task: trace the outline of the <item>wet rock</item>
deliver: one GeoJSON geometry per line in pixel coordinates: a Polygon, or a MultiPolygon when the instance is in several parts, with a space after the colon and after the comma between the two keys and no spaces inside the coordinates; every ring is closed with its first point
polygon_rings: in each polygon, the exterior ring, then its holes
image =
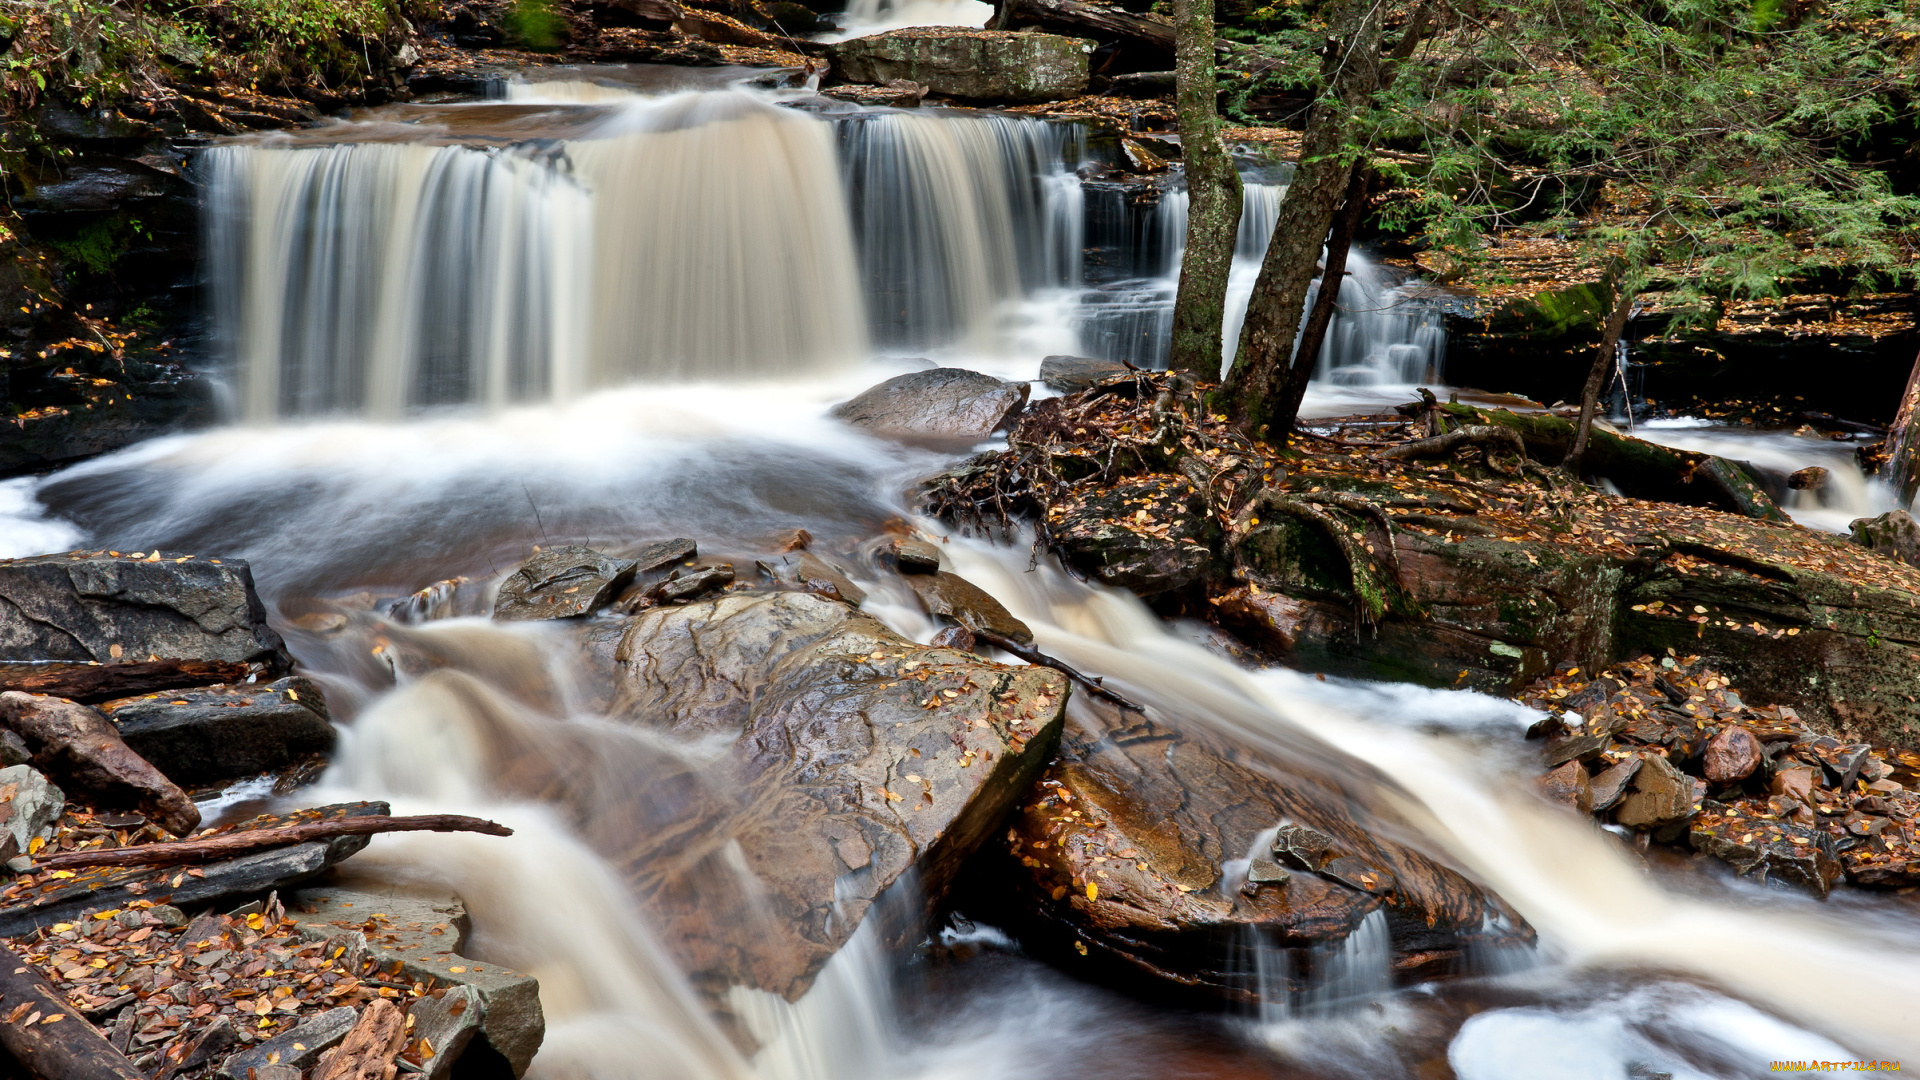
{"type": "Polygon", "coordinates": [[[118,555],[108,552],[76,552],[0,562],[0,661],[57,661],[78,662],[199,661],[261,663],[277,671],[291,665],[280,638],[269,628],[246,562],[158,552],[118,555]]]}
{"type": "Polygon", "coordinates": [[[794,577],[797,582],[815,593],[858,606],[867,595],[841,568],[810,552],[801,552],[794,563],[794,577]]]}
{"type": "Polygon", "coordinates": [[[1680,824],[1688,820],[1694,813],[1694,781],[1679,770],[1663,755],[1646,755],[1640,769],[1635,773],[1628,792],[1615,811],[1615,820],[1625,827],[1644,830],[1657,830],[1680,824]]]}
{"type": "Polygon", "coordinates": [[[1856,519],[1849,526],[1852,538],[1857,543],[1875,552],[1911,565],[1920,565],[1920,525],[1906,510],[1894,510],[1876,517],[1856,519]]]}
{"type": "Polygon", "coordinates": [[[1773,878],[1801,885],[1824,897],[1842,872],[1832,852],[1830,838],[1813,829],[1781,821],[1757,820],[1732,808],[1704,809],[1689,827],[1689,841],[1695,849],[1726,861],[1742,874],[1764,880],[1773,878]]]}
{"type": "Polygon", "coordinates": [[[729,563],[715,566],[697,567],[683,571],[676,570],[666,579],[655,585],[646,595],[660,603],[675,603],[684,602],[723,589],[735,580],[735,570],[729,563]]]}
{"type": "MultiPolygon", "coordinates": [[[[446,618],[489,614],[490,607],[483,584],[465,575],[437,581],[389,605],[387,613],[389,618],[402,623],[415,624],[446,618]]],[[[296,628],[323,635],[334,633],[345,628],[349,621],[344,614],[330,612],[318,612],[292,620],[296,628]]]]}
{"type": "Polygon", "coordinates": [[[928,86],[903,79],[896,79],[883,86],[851,85],[830,87],[820,91],[825,96],[870,107],[914,108],[919,106],[930,90],[928,86]]]}
{"type": "Polygon", "coordinates": [[[1597,759],[1612,743],[1610,733],[1579,731],[1548,740],[1544,750],[1546,763],[1551,768],[1557,768],[1565,763],[1597,759]]]}
{"type": "Polygon", "coordinates": [[[1707,779],[1717,784],[1725,784],[1747,779],[1758,767],[1762,757],[1762,747],[1749,731],[1739,725],[1727,725],[1708,742],[1704,754],[1703,770],[1707,779]]]}
{"type": "Polygon", "coordinates": [[[652,573],[694,560],[699,555],[696,541],[686,538],[674,538],[646,544],[630,553],[637,573],[652,573]]]}
{"type": "Polygon", "coordinates": [[[396,887],[384,882],[349,880],[301,889],[290,896],[287,909],[297,922],[295,933],[306,940],[327,939],[365,926],[371,916],[376,924],[364,942],[365,956],[409,981],[427,981],[448,988],[448,994],[417,1020],[409,1039],[418,1039],[430,1023],[449,1043],[433,1042],[437,1054],[425,1061],[428,1074],[439,1074],[456,1063],[472,1074],[523,1074],[542,1043],[546,1029],[537,980],[521,972],[490,962],[477,962],[464,955],[471,924],[464,903],[448,893],[396,887]]]}
{"type": "Polygon", "coordinates": [[[309,756],[330,754],[337,739],[318,686],[305,678],[291,677],[263,685],[219,686],[146,695],[101,703],[99,710],[112,722],[127,745],[177,784],[195,786],[278,770],[309,756]]]}
{"type": "Polygon", "coordinates": [[[993,597],[958,575],[941,571],[931,574],[909,575],[904,579],[912,588],[929,614],[950,619],[975,632],[986,631],[1006,638],[1022,646],[1033,643],[1032,631],[1024,623],[1014,617],[993,597]]]}
{"type": "Polygon", "coordinates": [[[1828,738],[1826,746],[1816,742],[1812,749],[1814,754],[1821,763],[1829,781],[1842,791],[1850,790],[1871,757],[1871,748],[1867,743],[1840,745],[1828,738]]]}
{"type": "Polygon", "coordinates": [[[844,41],[834,46],[829,52],[836,74],[850,82],[880,84],[903,80],[927,86],[933,93],[960,98],[1027,102],[1060,100],[1084,93],[1088,83],[1088,58],[1094,42],[1044,33],[989,31],[947,27],[913,27],[844,41]]]}
{"type": "Polygon", "coordinates": [[[442,997],[421,999],[410,1011],[409,1016],[414,1022],[408,1037],[428,1050],[423,1072],[427,1080],[448,1080],[461,1057],[482,1030],[486,1009],[478,991],[468,985],[449,989],[442,997]]]}
{"type": "Polygon", "coordinates": [[[0,694],[0,722],[23,737],[33,751],[37,768],[59,775],[70,787],[115,803],[137,805],[149,818],[176,835],[186,835],[200,824],[200,812],[182,789],[127,746],[111,723],[94,709],[68,701],[11,691],[0,694]]]}
{"type": "Polygon", "coordinates": [[[1788,478],[1788,487],[1793,490],[1819,490],[1825,487],[1829,478],[1829,470],[1816,466],[1810,466],[1791,473],[1788,478]]]}
{"type": "Polygon", "coordinates": [[[1170,71],[1131,72],[1116,76],[1109,81],[1108,94],[1112,96],[1136,98],[1155,98],[1173,94],[1175,87],[1175,73],[1170,71]]]}
{"type": "Polygon", "coordinates": [[[1588,772],[1579,761],[1569,760],[1541,777],[1539,783],[1543,795],[1551,801],[1567,806],[1584,810],[1592,805],[1588,772]]]}
{"type": "Polygon", "coordinates": [[[939,572],[941,565],[941,557],[939,547],[927,541],[914,538],[896,538],[889,542],[891,561],[902,574],[931,574],[939,572]]]}
{"type": "MultiPolygon", "coordinates": [[[[682,606],[652,608],[629,619],[613,656],[620,688],[608,715],[703,746],[701,768],[663,751],[657,738],[579,730],[535,743],[501,719],[488,740],[491,769],[505,793],[554,799],[571,811],[582,834],[621,869],[661,936],[699,987],[714,995],[741,984],[796,998],[861,922],[878,896],[911,870],[928,904],[939,904],[963,862],[993,831],[1040,771],[1058,734],[1068,684],[1050,668],[996,665],[972,654],[914,644],[849,606],[808,592],[735,593],[682,606]],[[647,798],[634,798],[633,776],[648,775],[647,798]],[[558,738],[577,740],[565,753],[558,738]]],[[[440,672],[447,693],[467,684],[440,672]]]]}
{"type": "Polygon", "coordinates": [[[1123,362],[1086,357],[1063,355],[1052,355],[1044,358],[1039,369],[1039,378],[1047,387],[1061,394],[1075,393],[1111,379],[1127,376],[1133,370],[1123,362]]]}
{"type": "Polygon", "coordinates": [[[250,1070],[257,1078],[258,1070],[271,1066],[290,1067],[298,1075],[314,1065],[322,1053],[338,1045],[357,1022],[358,1011],[350,1007],[340,1007],[323,1012],[274,1037],[252,1045],[226,1058],[215,1070],[215,1075],[223,1080],[249,1080],[250,1070]]]}
{"type": "Polygon", "coordinates": [[[1643,759],[1636,755],[1617,762],[1593,776],[1589,785],[1587,810],[1598,813],[1612,808],[1627,794],[1628,786],[1642,766],[1643,759]]]}
{"type": "Polygon", "coordinates": [[[1770,787],[1771,793],[1777,796],[1784,796],[1802,804],[1811,804],[1814,781],[1814,770],[1807,767],[1780,768],[1773,776],[1770,787]]]}
{"type": "Polygon", "coordinates": [[[928,643],[934,647],[954,649],[967,652],[974,652],[977,648],[977,642],[973,632],[963,626],[949,626],[936,633],[928,643]]]}
{"type": "Polygon", "coordinates": [[[1025,383],[1007,383],[990,376],[958,368],[938,368],[892,377],[835,408],[832,414],[851,425],[878,436],[910,441],[977,442],[1003,427],[1024,406],[1029,392],[1025,383]]]}
{"type": "Polygon", "coordinates": [[[1320,616],[1319,605],[1262,589],[1258,585],[1240,587],[1212,600],[1221,624],[1243,640],[1269,654],[1282,659],[1291,656],[1304,634],[1312,635],[1312,625],[1320,616]]]}
{"type": "Polygon", "coordinates": [[[1214,527],[1191,483],[1181,476],[1155,476],[1127,482],[1074,499],[1054,508],[1051,522],[1054,545],[1073,565],[1103,583],[1149,596],[1183,588],[1202,580],[1210,571],[1214,557],[1209,541],[1214,527]]]}
{"type": "MultiPolygon", "coordinates": [[[[240,897],[257,896],[309,880],[367,847],[369,836],[343,836],[259,852],[195,867],[201,876],[186,873],[183,868],[80,869],[72,879],[46,880],[32,896],[0,909],[0,937],[12,937],[108,908],[124,908],[137,899],[182,908],[197,908],[240,897]]],[[[300,820],[361,814],[389,814],[392,808],[380,801],[325,806],[294,815],[300,820]]],[[[269,817],[260,824],[287,823],[269,817]]]]}
{"type": "Polygon", "coordinates": [[[541,552],[507,576],[500,586],[493,613],[494,619],[516,621],[564,618],[587,614],[607,605],[632,578],[636,569],[636,561],[614,559],[589,548],[568,545],[541,552]]]}
{"type": "Polygon", "coordinates": [[[32,838],[49,836],[64,807],[64,793],[43,774],[28,765],[15,765],[0,770],[0,807],[4,807],[4,817],[0,817],[0,863],[26,853],[32,838]]]}
{"type": "Polygon", "coordinates": [[[1385,803],[1327,777],[1340,774],[1309,749],[1295,771],[1253,771],[1210,743],[1197,723],[1178,730],[1076,695],[1067,736],[1047,778],[1026,798],[999,848],[1010,885],[984,871],[975,890],[962,897],[963,909],[1017,932],[1027,946],[1089,979],[1152,996],[1252,1003],[1241,947],[1254,934],[1280,948],[1299,949],[1294,975],[1311,972],[1319,947],[1341,941],[1376,911],[1386,915],[1396,965],[1444,973],[1482,933],[1503,941],[1528,940],[1518,918],[1455,872],[1387,839],[1402,827],[1385,803]],[[1229,877],[1222,865],[1251,855],[1246,880],[1229,877]],[[1256,847],[1280,823],[1270,859],[1256,847]]]}
{"type": "Polygon", "coordinates": [[[31,761],[32,751],[21,737],[10,730],[0,729],[0,768],[26,764],[31,761]]]}

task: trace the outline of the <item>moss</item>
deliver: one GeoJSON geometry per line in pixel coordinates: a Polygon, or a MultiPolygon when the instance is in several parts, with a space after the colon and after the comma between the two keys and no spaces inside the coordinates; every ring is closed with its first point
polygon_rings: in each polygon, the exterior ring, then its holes
{"type": "Polygon", "coordinates": [[[509,36],[517,43],[533,50],[548,51],[560,48],[566,42],[567,24],[555,9],[552,0],[516,0],[504,19],[509,36]]]}
{"type": "Polygon", "coordinates": [[[73,237],[63,240],[48,240],[48,245],[70,262],[91,273],[101,275],[108,274],[125,254],[132,239],[143,234],[141,222],[122,214],[96,220],[81,228],[73,237]]]}

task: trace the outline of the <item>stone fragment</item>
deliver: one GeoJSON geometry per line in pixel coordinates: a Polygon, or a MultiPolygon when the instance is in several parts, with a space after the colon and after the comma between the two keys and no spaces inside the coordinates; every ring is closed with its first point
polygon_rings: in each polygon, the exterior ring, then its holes
{"type": "Polygon", "coordinates": [[[71,787],[106,799],[136,804],[151,819],[176,835],[186,835],[200,824],[200,812],[183,790],[127,746],[111,723],[96,710],[65,700],[10,691],[0,694],[0,721],[25,739],[34,752],[35,766],[60,776],[71,787]]]}
{"type": "Polygon", "coordinates": [[[662,570],[697,558],[698,550],[696,541],[686,538],[674,538],[645,544],[632,552],[631,558],[637,573],[649,573],[662,570]]]}
{"type": "Polygon", "coordinates": [[[1370,894],[1383,896],[1392,892],[1396,885],[1391,874],[1356,856],[1340,856],[1328,862],[1320,871],[1324,875],[1351,887],[1370,894]]]}
{"type": "Polygon", "coordinates": [[[1772,794],[1790,798],[1803,805],[1811,805],[1814,782],[1814,770],[1807,767],[1793,767],[1776,770],[1769,788],[1772,794]]]}
{"type": "Polygon", "coordinates": [[[1704,772],[1708,780],[1717,784],[1726,784],[1746,779],[1760,764],[1762,753],[1759,743],[1746,729],[1738,725],[1728,725],[1708,741],[1704,756],[1704,772]]]}
{"type": "Polygon", "coordinates": [[[64,808],[64,794],[41,773],[28,765],[13,765],[0,770],[0,827],[5,833],[0,838],[0,862],[26,853],[33,837],[49,835],[64,808]]]}
{"type": "Polygon", "coordinates": [[[1280,827],[1272,844],[1272,850],[1276,859],[1285,864],[1304,870],[1317,870],[1335,856],[1334,840],[1325,833],[1306,825],[1288,822],[1280,827]]]}
{"type": "Polygon", "coordinates": [[[1913,565],[1920,565],[1920,524],[1905,510],[1894,510],[1876,517],[1856,519],[1849,526],[1853,541],[1879,554],[1913,565]]]}
{"type": "Polygon", "coordinates": [[[656,585],[647,594],[660,603],[675,603],[687,601],[725,588],[735,580],[735,570],[729,563],[714,566],[698,567],[676,572],[656,585]]]}
{"type": "Polygon", "coordinates": [[[1052,355],[1044,358],[1039,369],[1039,378],[1049,388],[1061,394],[1075,393],[1111,379],[1127,376],[1132,370],[1127,364],[1118,361],[1066,355],[1052,355]]]}
{"type": "Polygon", "coordinates": [[[963,626],[948,626],[939,631],[930,639],[929,644],[935,647],[954,649],[965,652],[976,652],[977,642],[972,631],[963,626]]]}
{"type": "Polygon", "coordinates": [[[888,544],[892,560],[900,572],[911,574],[936,574],[941,568],[941,555],[938,546],[926,541],[915,538],[896,538],[888,544]]]}
{"type": "Polygon", "coordinates": [[[557,619],[587,614],[607,605],[632,578],[636,570],[636,561],[615,559],[587,547],[567,546],[542,551],[504,578],[496,597],[493,617],[498,620],[519,621],[557,619]]]}
{"type": "Polygon", "coordinates": [[[470,986],[457,986],[438,998],[423,998],[409,1012],[414,1022],[409,1031],[409,1040],[421,1052],[426,1080],[449,1080],[458,1061],[473,1040],[482,1030],[486,1009],[478,991],[470,986]]]}
{"type": "Polygon", "coordinates": [[[865,599],[866,593],[839,568],[814,553],[803,551],[798,555],[795,565],[795,579],[812,592],[858,606],[865,599]]]}
{"type": "Polygon", "coordinates": [[[318,686],[305,678],[291,677],[263,685],[219,686],[151,694],[105,702],[98,709],[112,722],[127,745],[179,785],[198,786],[278,770],[309,756],[331,754],[337,739],[318,686]]]}
{"type": "Polygon", "coordinates": [[[30,763],[32,756],[32,751],[18,734],[10,730],[0,728],[0,768],[10,767],[30,763]]]}
{"type": "Polygon", "coordinates": [[[1694,812],[1694,780],[1681,772],[1664,756],[1655,754],[1644,757],[1642,766],[1635,774],[1628,793],[1615,811],[1615,821],[1629,829],[1656,830],[1685,822],[1694,812]]]}
{"type": "Polygon", "coordinates": [[[1608,733],[1583,731],[1549,739],[1544,748],[1546,764],[1551,768],[1557,768],[1565,763],[1595,759],[1611,746],[1612,740],[1608,733]]]}
{"type": "Polygon", "coordinates": [[[1829,471],[1822,467],[1810,466],[1791,473],[1788,478],[1788,487],[1793,490],[1819,490],[1825,487],[1829,478],[1829,471]]]}
{"type": "Polygon", "coordinates": [[[901,79],[928,87],[933,93],[967,99],[1024,102],[1063,100],[1084,93],[1089,81],[1088,57],[1095,44],[1090,40],[1033,32],[1011,32],[928,26],[909,28],[847,40],[832,47],[830,54],[835,72],[846,81],[885,85],[901,79]]]}
{"type": "Polygon", "coordinates": [[[904,579],[912,588],[929,614],[950,619],[975,632],[985,631],[1001,636],[1021,645],[1030,645],[1034,640],[1030,628],[1012,615],[993,597],[958,575],[942,571],[931,574],[908,575],[904,579]]]}
{"type": "Polygon", "coordinates": [[[0,661],[116,662],[173,661],[260,663],[281,671],[291,664],[281,640],[268,626],[246,562],[157,552],[145,553],[79,552],[0,561],[0,661]]]}
{"type": "Polygon", "coordinates": [[[955,368],[938,368],[892,377],[833,409],[833,415],[850,425],[884,438],[947,443],[978,442],[1005,426],[1024,406],[1029,392],[1025,383],[1010,383],[976,372],[955,368]]]}
{"type": "Polygon", "coordinates": [[[1631,756],[1606,768],[1590,780],[1587,811],[1596,813],[1613,808],[1625,795],[1629,784],[1642,766],[1643,759],[1638,756],[1631,756]]]}
{"type": "Polygon", "coordinates": [[[248,1071],[276,1065],[290,1067],[300,1072],[310,1069],[324,1052],[338,1045],[358,1021],[358,1011],[350,1007],[339,1007],[322,1012],[303,1021],[287,1031],[228,1056],[215,1070],[215,1075],[224,1080],[248,1080],[248,1071]]]}
{"type": "Polygon", "coordinates": [[[1247,876],[1248,881],[1258,884],[1283,884],[1291,878],[1291,872],[1269,859],[1256,857],[1250,861],[1247,876]]]}
{"type": "Polygon", "coordinates": [[[1763,879],[1776,878],[1806,887],[1824,898],[1842,871],[1832,852],[1830,838],[1814,829],[1778,821],[1759,821],[1726,811],[1703,811],[1689,827],[1689,841],[1695,849],[1726,861],[1741,874],[1763,879]]]}
{"type": "Polygon", "coordinates": [[[1539,783],[1542,793],[1548,800],[1568,807],[1585,810],[1590,804],[1589,778],[1585,768],[1580,762],[1569,760],[1540,778],[1539,783]]]}

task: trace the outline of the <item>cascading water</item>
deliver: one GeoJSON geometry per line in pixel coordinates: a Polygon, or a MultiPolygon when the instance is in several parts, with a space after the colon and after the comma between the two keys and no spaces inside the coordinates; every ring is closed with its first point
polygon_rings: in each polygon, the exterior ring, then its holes
{"type": "MultiPolygon", "coordinates": [[[[871,306],[854,265],[902,238],[904,274],[931,266],[925,323],[872,321],[884,334],[973,332],[1012,290],[1074,290],[1073,135],[1055,125],[960,116],[820,118],[738,99],[628,101],[551,88],[555,107],[524,100],[505,112],[340,126],[319,137],[237,143],[209,152],[210,206],[221,309],[254,416],[363,413],[279,428],[233,427],[150,442],[45,479],[0,485],[0,556],[70,545],[221,553],[250,560],[274,620],[343,723],[343,748],[322,789],[295,798],[386,797],[401,811],[477,812],[513,825],[516,837],[383,836],[349,866],[380,881],[453,887],[474,912],[474,956],[537,974],[549,1026],[536,1077],[834,1080],[1195,1076],[1545,1077],[1574,1053],[1593,1076],[1747,1077],[1777,1058],[1897,1057],[1920,1046],[1907,983],[1920,951],[1920,923],[1894,902],[1816,902],[1735,884],[1704,898],[1649,874],[1588,823],[1535,800],[1518,734],[1534,714],[1490,697],[1250,671],[1201,646],[1135,598],[1082,583],[1028,550],[951,537],[946,561],[1026,620],[1043,650],[1112,680],[1167,725],[1207,730],[1253,767],[1318,762],[1347,789],[1398,807],[1414,845],[1447,857],[1499,893],[1540,932],[1539,964],[1519,973],[1389,994],[1377,920],[1339,947],[1304,959],[1249,945],[1249,974],[1268,977],[1261,1014],[1232,1024],[1140,1006],[1027,959],[989,927],[947,928],[935,949],[987,951],[945,966],[891,949],[874,930],[883,901],[798,1002],[733,990],[718,1020],[710,987],[694,987],[630,885],[635,846],[675,819],[683,798],[723,779],[712,744],[644,730],[602,714],[582,638],[601,623],[505,624],[468,616],[402,626],[384,615],[392,601],[445,578],[491,582],[538,545],[698,535],[705,550],[764,550],[768,538],[804,526],[824,550],[870,536],[909,511],[898,493],[948,458],[871,439],[826,418],[825,410],[898,365],[857,366],[871,306]],[[756,354],[762,309],[721,303],[761,289],[792,335],[756,354]],[[458,400],[512,405],[391,420],[407,408],[458,400]],[[825,279],[795,283],[821,263],[801,240],[839,245],[825,279]],[[983,229],[974,255],[954,256],[946,230],[983,229]],[[550,233],[556,215],[579,226],[571,248],[550,233]],[[957,287],[953,268],[1007,276],[957,287]],[[507,121],[564,133],[537,143],[507,121]],[[676,269],[718,297],[665,280],[676,269]],[[777,161],[790,191],[766,190],[777,161]],[[808,294],[833,311],[795,313],[808,294]],[[495,251],[520,261],[482,270],[495,251]]],[[[867,611],[920,642],[937,629],[894,582],[867,579],[867,611]]],[[[712,882],[744,950],[759,934],[751,873],[712,882]]],[[[469,611],[458,587],[415,604],[419,616],[469,611]]]]}

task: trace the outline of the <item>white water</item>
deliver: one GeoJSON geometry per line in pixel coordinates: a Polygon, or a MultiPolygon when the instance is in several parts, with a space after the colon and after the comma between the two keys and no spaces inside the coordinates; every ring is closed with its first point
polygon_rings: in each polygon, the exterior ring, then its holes
{"type": "MultiPolygon", "coordinates": [[[[1712,894],[1646,873],[1589,823],[1535,801],[1518,741],[1524,709],[1485,697],[1248,671],[1206,650],[1130,596],[1087,586],[1017,550],[954,539],[949,561],[1028,621],[1046,650],[1116,681],[1173,726],[1206,725],[1260,767],[1328,769],[1395,802],[1410,826],[1398,839],[1448,857],[1505,897],[1540,933],[1539,967],[1481,982],[1385,993],[1383,945],[1371,929],[1323,959],[1336,976],[1236,1027],[1144,1008],[1023,959],[983,928],[988,955],[948,970],[889,953],[870,933],[857,934],[798,1005],[739,991],[728,1002],[762,1047],[750,1055],[709,1014],[593,839],[615,829],[652,829],[670,809],[670,780],[700,773],[714,748],[640,733],[596,716],[569,628],[460,619],[396,628],[374,615],[396,598],[449,576],[495,579],[535,546],[565,539],[613,545],[669,535],[696,535],[706,551],[761,550],[798,525],[831,550],[908,511],[899,494],[944,459],[860,436],[825,417],[827,407],[903,366],[881,361],[730,366],[722,350],[687,361],[666,344],[746,331],[714,326],[635,349],[643,379],[595,390],[595,357],[612,348],[602,282],[554,301],[597,305],[578,327],[579,375],[570,391],[409,398],[396,389],[430,366],[417,353],[324,353],[286,328],[305,326],[328,344],[370,317],[428,322],[434,304],[308,287],[321,279],[360,286],[348,260],[287,252],[312,229],[257,217],[230,224],[263,254],[261,312],[280,302],[281,365],[257,353],[279,382],[264,415],[359,408],[377,415],[217,430],[151,442],[41,480],[0,485],[0,553],[77,545],[211,552],[250,559],[274,618],[345,724],[343,749],[323,788],[297,798],[388,797],[399,809],[482,813],[515,826],[516,837],[383,837],[353,863],[362,874],[455,888],[474,911],[476,956],[538,975],[550,1032],[535,1067],[539,1077],[763,1077],[767,1080],[1262,1075],[1270,1052],[1307,1076],[1427,1076],[1440,1058],[1464,1078],[1622,1074],[1634,1064],[1688,1076],[1749,1076],[1774,1058],[1897,1057],[1920,1046],[1909,975],[1920,956],[1920,921],[1889,901],[1816,904],[1792,894],[1727,886],[1712,894]],[[352,616],[337,635],[307,633],[289,620],[320,609],[352,616]],[[453,399],[495,406],[390,420],[405,407],[453,399]]],[[[1042,125],[931,116],[918,123],[773,118],[752,107],[718,118],[607,135],[565,184],[593,183],[591,213],[637,171],[718,168],[690,136],[680,163],[624,161],[614,144],[716,127],[816,164],[819,132],[841,140],[820,182],[885,189],[877,204],[839,187],[851,250],[865,256],[900,228],[924,228],[904,266],[929,269],[926,320],[902,324],[933,351],[1030,377],[1036,356],[1016,344],[1073,332],[1045,294],[1076,295],[1062,252],[1074,250],[1070,144],[1042,125]],[[863,180],[847,162],[902,161],[863,180]],[[993,195],[992,169],[1030,171],[993,195]]],[[[484,183],[385,188],[418,219],[487,204],[496,171],[547,168],[522,152],[405,144],[414,178],[457,160],[484,183]]],[[[434,232],[368,232],[350,200],[326,210],[384,265],[429,263],[434,232]]],[[[328,171],[387,175],[336,149],[244,143],[236,170],[279,153],[337,157],[286,186],[325,192],[328,171]]],[[[867,610],[921,641],[935,626],[877,580],[867,610]]],[[[496,388],[496,323],[485,323],[451,366],[496,388]]],[[[712,211],[740,193],[683,190],[657,205],[712,211]]],[[[700,259],[675,240],[624,261],[700,259]]],[[[620,101],[613,116],[658,118],[672,110],[620,101]]],[[[493,317],[543,326],[531,301],[493,317]]],[[[449,290],[446,302],[467,321],[470,283],[449,290]]],[[[833,300],[864,303],[871,283],[833,300]]]]}
{"type": "Polygon", "coordinates": [[[910,26],[942,26],[983,27],[994,14],[994,5],[976,0],[851,0],[840,31],[827,36],[827,40],[843,40],[910,26]]]}
{"type": "Polygon", "coordinates": [[[1781,507],[1796,521],[1811,528],[1844,533],[1853,519],[1880,515],[1897,507],[1893,494],[1880,480],[1865,476],[1854,453],[1860,442],[1837,442],[1818,436],[1805,436],[1786,431],[1754,431],[1706,421],[1679,419],[1646,421],[1634,429],[1636,436],[1661,444],[1747,462],[1779,479],[1808,466],[1828,469],[1827,484],[1816,490],[1782,490],[1781,507]]]}

